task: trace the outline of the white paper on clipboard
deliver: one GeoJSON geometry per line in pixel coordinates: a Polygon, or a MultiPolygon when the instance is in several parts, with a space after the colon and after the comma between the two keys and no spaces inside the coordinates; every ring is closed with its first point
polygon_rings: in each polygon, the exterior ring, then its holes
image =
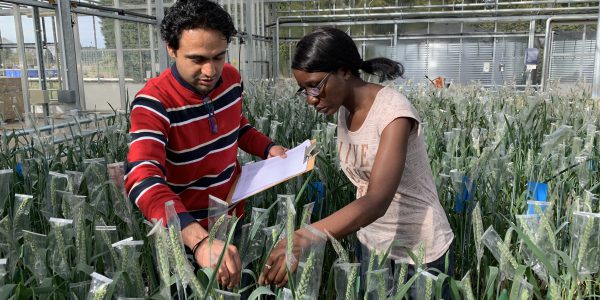
{"type": "Polygon", "coordinates": [[[305,151],[311,144],[311,140],[307,140],[296,147],[287,151],[287,157],[283,159],[279,157],[275,157],[243,166],[241,173],[237,181],[233,195],[230,201],[230,205],[240,201],[264,190],[308,171],[314,166],[314,157],[311,159],[305,159],[305,151]]]}

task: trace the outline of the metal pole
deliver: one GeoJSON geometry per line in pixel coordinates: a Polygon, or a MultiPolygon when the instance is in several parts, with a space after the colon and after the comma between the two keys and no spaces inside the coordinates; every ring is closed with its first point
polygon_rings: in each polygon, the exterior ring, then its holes
{"type": "Polygon", "coordinates": [[[394,36],[392,42],[392,46],[395,47],[397,46],[398,36],[398,24],[394,24],[394,36]]]}
{"type": "MultiPolygon", "coordinates": [[[[151,65],[151,70],[152,74],[151,74],[150,78],[157,76],[156,64],[155,43],[155,39],[154,28],[158,25],[153,25],[149,24],[148,26],[149,34],[150,51],[151,65]]],[[[152,14],[152,0],[147,0],[147,14],[150,15],[152,14]]]]}
{"type": "MultiPolygon", "coordinates": [[[[31,112],[30,107],[30,103],[28,85],[28,70],[26,60],[26,56],[24,44],[23,30],[20,10],[19,6],[15,4],[13,7],[13,13],[15,25],[17,44],[19,63],[21,67],[21,83],[23,99],[24,110],[25,114],[31,112]]],[[[30,120],[26,117],[25,120],[27,122],[30,120]]]]}
{"type": "Polygon", "coordinates": [[[253,34],[255,33],[256,22],[255,21],[255,0],[247,0],[245,10],[245,15],[247,16],[245,25],[246,29],[246,40],[244,49],[245,51],[245,56],[243,72],[244,79],[247,80],[255,77],[253,63],[256,59],[254,50],[255,46],[253,34]]]}
{"type": "MultiPolygon", "coordinates": [[[[528,44],[528,48],[534,48],[535,30],[535,20],[531,20],[530,23],[529,31],[528,44]]],[[[530,86],[532,84],[533,72],[535,72],[535,70],[526,70],[527,73],[526,86],[530,86]]]]}
{"type": "Polygon", "coordinates": [[[442,11],[420,12],[400,12],[384,13],[350,14],[328,15],[317,15],[291,16],[281,17],[285,20],[297,20],[304,21],[315,20],[340,21],[347,19],[360,20],[360,19],[377,21],[377,19],[384,20],[392,18],[396,19],[400,18],[404,19],[422,17],[452,17],[459,18],[469,16],[479,16],[483,15],[500,16],[508,16],[517,13],[524,14],[520,16],[530,16],[534,13],[538,14],[545,13],[555,14],[578,13],[582,13],[594,11],[599,7],[571,7],[569,8],[539,8],[517,9],[480,10],[458,11],[442,11]]]}
{"type": "MultiPolygon", "coordinates": [[[[497,70],[496,67],[496,45],[497,41],[496,37],[492,37],[493,41],[492,46],[493,44],[492,53],[492,70],[491,77],[492,75],[491,82],[492,80],[492,85],[496,86],[497,84],[495,75],[497,70]]],[[[495,22],[494,25],[494,33],[497,33],[497,22],[495,22]]]]}
{"type": "Polygon", "coordinates": [[[275,35],[273,44],[274,52],[274,56],[273,73],[273,78],[276,79],[279,77],[279,54],[280,56],[279,49],[279,41],[280,29],[279,22],[280,18],[276,17],[275,35]]]}
{"type": "Polygon", "coordinates": [[[56,55],[55,59],[57,63],[57,65],[56,63],[58,74],[57,72],[57,77],[58,89],[64,89],[63,84],[63,76],[64,74],[62,68],[62,57],[61,55],[62,51],[61,47],[58,46],[59,41],[62,40],[62,36],[60,31],[57,27],[56,19],[57,18],[53,17],[51,18],[52,22],[52,30],[54,43],[53,44],[55,51],[56,55]]]}
{"type": "MultiPolygon", "coordinates": [[[[85,92],[83,74],[83,64],[78,62],[77,66],[78,74],[77,79],[78,77],[79,97],[80,109],[85,110],[87,109],[85,96],[85,92]]],[[[78,18],[77,14],[73,13],[72,16],[74,20],[73,25],[73,37],[76,57],[82,58],[81,52],[82,53],[79,31],[78,26],[78,18]]]]}
{"type": "MultiPolygon", "coordinates": [[[[161,72],[167,69],[168,67],[168,55],[166,47],[166,43],[161,42],[160,40],[158,48],[159,64],[160,70],[161,72]]],[[[156,12],[157,26],[160,26],[164,17],[164,7],[163,0],[157,0],[156,3],[156,12]]]]}
{"type": "Polygon", "coordinates": [[[65,84],[64,89],[74,91],[74,94],[76,102],[76,108],[81,110],[80,94],[78,78],[77,57],[75,47],[74,32],[72,24],[72,19],[70,1],[68,0],[57,0],[56,13],[58,17],[58,23],[61,33],[62,38],[60,44],[62,49],[61,53],[65,84]]]}
{"type": "MultiPolygon", "coordinates": [[[[40,90],[47,91],[47,85],[45,73],[44,55],[43,43],[41,33],[41,25],[39,12],[39,8],[33,6],[33,16],[35,35],[36,53],[37,53],[39,81],[40,86],[40,90]]],[[[44,116],[49,116],[49,103],[45,100],[49,99],[45,98],[43,104],[42,103],[44,116]]]]}
{"type": "MultiPolygon", "coordinates": [[[[386,11],[393,10],[416,9],[443,9],[445,8],[453,10],[459,9],[464,10],[464,8],[483,7],[487,6],[489,4],[482,2],[477,3],[466,3],[444,4],[441,5],[437,4],[431,5],[397,6],[375,7],[369,7],[367,11],[386,11]]],[[[587,4],[598,1],[582,0],[552,0],[550,1],[524,1],[502,2],[496,2],[495,6],[515,6],[524,5],[557,4],[565,3],[572,4],[587,4]]],[[[337,12],[344,12],[365,11],[364,7],[337,8],[326,8],[318,10],[316,9],[310,9],[294,10],[284,11],[287,13],[299,14],[328,12],[334,14],[337,12]]]]}
{"type": "Polygon", "coordinates": [[[439,17],[420,19],[399,19],[395,18],[391,19],[373,20],[349,21],[309,21],[298,19],[297,21],[291,20],[288,22],[283,23],[282,18],[284,21],[289,17],[280,17],[278,22],[266,26],[270,27],[279,26],[277,27],[317,26],[335,26],[352,25],[375,24],[395,24],[418,23],[471,23],[498,22],[511,22],[537,20],[546,20],[552,17],[561,20],[583,20],[592,19],[596,20],[598,14],[581,14],[579,15],[563,15],[559,16],[545,15],[508,16],[478,17],[459,18],[445,17],[439,17]]]}
{"type": "MultiPolygon", "coordinates": [[[[592,97],[597,100],[600,96],[600,27],[597,27],[596,34],[597,32],[596,39],[595,55],[594,68],[594,74],[592,92],[592,97]]],[[[600,26],[600,10],[599,12],[598,21],[600,26]]]]}
{"type": "Polygon", "coordinates": [[[156,24],[158,21],[151,19],[125,15],[119,15],[112,12],[108,12],[100,10],[87,9],[83,8],[72,8],[71,11],[77,13],[85,15],[95,16],[113,19],[117,19],[125,21],[129,21],[133,22],[149,24],[156,24]]]}
{"type": "MultiPolygon", "coordinates": [[[[127,97],[125,83],[125,77],[123,49],[122,38],[121,25],[121,21],[117,19],[118,20],[114,20],[114,25],[115,29],[114,31],[115,35],[116,53],[117,60],[118,76],[121,105],[121,109],[126,109],[126,99],[127,97]]],[[[114,4],[117,9],[120,4],[120,0],[114,0],[114,4]]]]}

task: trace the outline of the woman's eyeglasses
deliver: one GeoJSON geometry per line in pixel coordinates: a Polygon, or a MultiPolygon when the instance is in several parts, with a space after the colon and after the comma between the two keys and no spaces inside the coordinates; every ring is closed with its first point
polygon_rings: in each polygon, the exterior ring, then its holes
{"type": "Polygon", "coordinates": [[[202,99],[202,100],[206,108],[207,108],[209,117],[208,118],[209,123],[211,132],[212,134],[216,134],[218,131],[218,127],[217,120],[215,114],[214,109],[211,98],[207,96],[202,99]]]}
{"type": "Polygon", "coordinates": [[[321,93],[327,82],[327,80],[332,73],[328,73],[319,83],[316,87],[308,88],[308,89],[301,87],[295,94],[296,96],[307,97],[307,96],[318,97],[321,93]]]}

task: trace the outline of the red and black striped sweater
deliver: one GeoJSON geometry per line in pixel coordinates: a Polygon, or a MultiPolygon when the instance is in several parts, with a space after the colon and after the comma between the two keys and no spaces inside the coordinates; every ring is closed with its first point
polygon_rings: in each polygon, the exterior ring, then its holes
{"type": "MultiPolygon", "coordinates": [[[[237,157],[238,147],[251,154],[264,158],[273,144],[271,140],[251,126],[242,113],[242,92],[243,88],[239,72],[229,64],[225,64],[221,77],[214,89],[207,95],[202,95],[180,77],[175,65],[147,83],[137,95],[131,105],[131,119],[130,140],[125,180],[128,197],[141,211],[148,220],[165,218],[162,223],[166,225],[165,210],[165,202],[173,200],[180,219],[182,228],[198,219],[205,217],[205,210],[208,206],[208,194],[222,199],[226,198],[241,169],[237,157]],[[213,133],[209,124],[209,106],[204,104],[205,99],[212,103],[218,131],[213,133]]],[[[243,212],[244,203],[236,206],[236,215],[240,216],[243,212]]]]}

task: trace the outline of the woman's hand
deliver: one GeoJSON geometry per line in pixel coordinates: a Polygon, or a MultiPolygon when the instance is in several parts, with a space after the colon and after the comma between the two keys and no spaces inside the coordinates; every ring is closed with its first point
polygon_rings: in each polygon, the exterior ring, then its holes
{"type": "MultiPolygon", "coordinates": [[[[287,239],[284,239],[278,242],[267,259],[265,264],[263,267],[263,271],[259,278],[258,284],[263,285],[274,284],[281,288],[287,283],[288,279],[286,268],[287,255],[286,251],[287,245],[287,239]]],[[[290,273],[295,272],[298,265],[298,261],[302,250],[311,246],[314,241],[324,241],[321,237],[316,236],[307,229],[303,228],[294,232],[292,253],[294,257],[292,258],[293,263],[291,266],[290,273]]]]}

